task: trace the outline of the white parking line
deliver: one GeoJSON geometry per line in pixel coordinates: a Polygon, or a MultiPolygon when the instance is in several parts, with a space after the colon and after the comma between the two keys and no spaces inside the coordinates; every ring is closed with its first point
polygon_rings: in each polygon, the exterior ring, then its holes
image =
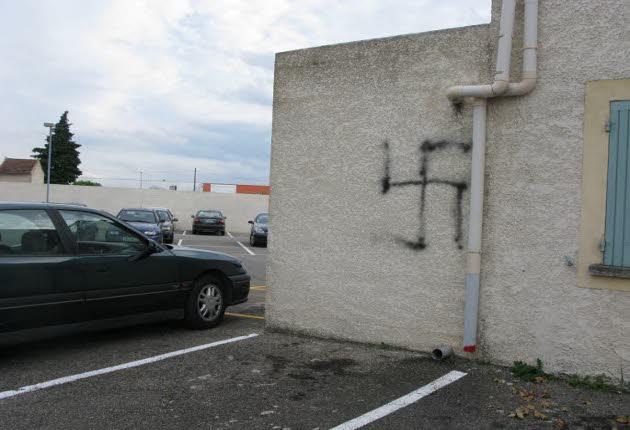
{"type": "Polygon", "coordinates": [[[235,242],[237,243],[246,251],[251,255],[257,255],[253,252],[239,241],[235,242]]]}
{"type": "Polygon", "coordinates": [[[234,237],[229,231],[226,231],[227,235],[231,238],[235,238],[234,237]]]}
{"type": "Polygon", "coordinates": [[[358,429],[396,411],[412,404],[422,398],[431,394],[439,389],[444,387],[452,383],[465,376],[466,372],[452,371],[447,374],[424,386],[414,391],[391,402],[371,411],[352,420],[335,427],[330,430],[351,430],[358,429]]]}
{"type": "Polygon", "coordinates": [[[186,230],[184,230],[182,234],[184,236],[186,236],[186,230]]]}
{"type": "Polygon", "coordinates": [[[176,244],[179,246],[183,245],[182,244],[183,239],[179,239],[178,243],[176,244]]]}
{"type": "Polygon", "coordinates": [[[59,378],[28,386],[24,386],[15,390],[11,390],[0,392],[0,400],[43,389],[91,377],[114,372],[160,361],[170,358],[214,347],[251,338],[258,336],[255,332],[248,335],[236,337],[175,351],[122,364],[82,373],[59,378]]]}

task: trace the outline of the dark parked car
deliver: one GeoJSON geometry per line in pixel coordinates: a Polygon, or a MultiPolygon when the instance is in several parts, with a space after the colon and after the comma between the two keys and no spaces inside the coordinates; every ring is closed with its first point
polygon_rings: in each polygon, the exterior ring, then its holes
{"type": "Polygon", "coordinates": [[[251,246],[264,245],[266,246],[267,242],[268,230],[268,213],[262,213],[257,215],[253,221],[248,221],[251,226],[250,233],[250,237],[249,241],[251,246]]]}
{"type": "Polygon", "coordinates": [[[160,220],[156,210],[147,208],[124,208],[118,213],[117,218],[129,224],[149,238],[159,243],[164,242],[164,237],[160,220]]]}
{"type": "Polygon", "coordinates": [[[178,221],[169,209],[165,208],[150,208],[156,211],[160,224],[164,243],[172,244],[174,240],[175,223],[178,221]]]}
{"type": "Polygon", "coordinates": [[[209,328],[215,326],[222,320],[226,307],[246,301],[249,293],[250,277],[240,262],[231,256],[207,251],[161,245],[147,238],[116,218],[104,212],[75,206],[48,204],[0,203],[0,331],[64,323],[180,308],[184,310],[186,322],[193,328],[209,328]]]}
{"type": "Polygon", "coordinates": [[[226,218],[220,210],[199,210],[196,215],[190,215],[193,219],[192,234],[205,233],[217,233],[221,235],[225,235],[225,222],[226,218]]]}

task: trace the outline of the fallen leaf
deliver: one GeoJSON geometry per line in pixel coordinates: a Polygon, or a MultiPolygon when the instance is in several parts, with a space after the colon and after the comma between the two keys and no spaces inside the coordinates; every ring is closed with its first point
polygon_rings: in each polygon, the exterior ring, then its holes
{"type": "Polygon", "coordinates": [[[519,408],[515,410],[516,416],[516,417],[520,419],[524,419],[525,415],[527,415],[527,411],[525,411],[520,408],[519,408]]]}
{"type": "Polygon", "coordinates": [[[527,409],[531,410],[535,410],[535,405],[534,405],[530,403],[531,404],[527,404],[526,407],[527,409]]]}
{"type": "Polygon", "coordinates": [[[554,403],[548,400],[541,400],[540,405],[544,408],[551,408],[554,404],[554,403]]]}
{"type": "Polygon", "coordinates": [[[621,424],[630,424],[630,416],[618,416],[615,421],[621,424]]]}
{"type": "Polygon", "coordinates": [[[534,378],[534,382],[538,383],[542,383],[546,381],[546,378],[539,376],[534,378]]]}
{"type": "Polygon", "coordinates": [[[535,417],[541,420],[546,420],[549,418],[546,415],[540,412],[535,410],[534,413],[534,417],[535,417]]]}
{"type": "Polygon", "coordinates": [[[561,419],[557,419],[554,423],[554,427],[558,429],[562,429],[566,428],[567,425],[565,421],[561,419]]]}

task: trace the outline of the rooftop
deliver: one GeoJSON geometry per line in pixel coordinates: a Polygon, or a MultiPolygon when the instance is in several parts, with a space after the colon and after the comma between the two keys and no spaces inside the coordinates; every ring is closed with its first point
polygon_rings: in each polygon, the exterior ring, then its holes
{"type": "Polygon", "coordinates": [[[0,164],[0,174],[30,174],[36,163],[39,161],[35,159],[23,159],[5,158],[2,164],[0,164]]]}

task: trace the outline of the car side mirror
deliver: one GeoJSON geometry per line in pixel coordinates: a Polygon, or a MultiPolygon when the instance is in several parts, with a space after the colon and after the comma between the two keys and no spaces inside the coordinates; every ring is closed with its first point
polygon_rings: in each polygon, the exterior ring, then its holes
{"type": "Polygon", "coordinates": [[[194,218],[194,215],[190,215],[190,218],[194,218]]]}
{"type": "Polygon", "coordinates": [[[154,241],[150,240],[149,240],[145,249],[137,254],[134,255],[129,258],[129,261],[138,261],[148,257],[149,256],[156,253],[160,252],[160,247],[154,241]]]}
{"type": "Polygon", "coordinates": [[[178,218],[174,218],[173,217],[172,222],[178,222],[179,221],[178,218]]]}
{"type": "Polygon", "coordinates": [[[255,223],[251,220],[249,220],[248,223],[253,225],[255,223]]]}

